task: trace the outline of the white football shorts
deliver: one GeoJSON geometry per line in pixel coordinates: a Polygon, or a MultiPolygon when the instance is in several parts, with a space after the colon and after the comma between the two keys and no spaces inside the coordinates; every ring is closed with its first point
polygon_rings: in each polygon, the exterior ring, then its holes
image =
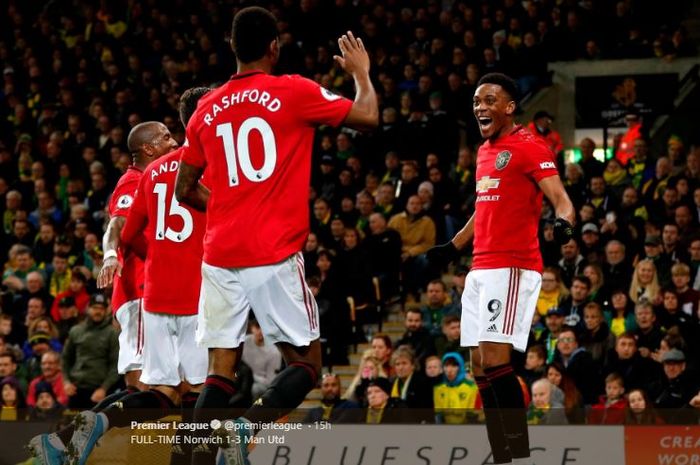
{"type": "Polygon", "coordinates": [[[475,269],[468,274],[462,298],[461,335],[461,346],[474,347],[480,342],[510,343],[517,351],[525,352],[541,284],[541,274],[535,271],[516,268],[475,269]]]}
{"type": "Polygon", "coordinates": [[[118,373],[122,375],[129,372],[142,369],[143,328],[142,303],[142,299],[137,299],[124,303],[116,312],[116,318],[121,328],[119,338],[118,373]]]}
{"type": "Polygon", "coordinates": [[[145,311],[143,313],[144,326],[143,369],[140,379],[142,383],[153,386],[157,385],[178,386],[183,379],[192,385],[202,384],[205,380],[207,375],[208,357],[207,349],[196,344],[195,337],[197,322],[197,315],[175,315],[145,311]]]}
{"type": "Polygon", "coordinates": [[[196,340],[202,346],[208,348],[236,348],[242,343],[246,335],[248,315],[251,308],[268,343],[286,342],[298,347],[307,346],[319,337],[319,320],[317,304],[305,280],[303,254],[299,252],[276,264],[239,268],[221,268],[202,263],[202,276],[196,340]]]}

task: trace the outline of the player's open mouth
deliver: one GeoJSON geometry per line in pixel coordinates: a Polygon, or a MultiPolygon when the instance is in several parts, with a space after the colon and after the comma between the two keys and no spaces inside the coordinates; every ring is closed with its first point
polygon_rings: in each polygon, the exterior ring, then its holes
{"type": "Polygon", "coordinates": [[[490,126],[493,121],[491,118],[483,117],[479,117],[478,120],[479,125],[482,131],[487,130],[490,126]]]}

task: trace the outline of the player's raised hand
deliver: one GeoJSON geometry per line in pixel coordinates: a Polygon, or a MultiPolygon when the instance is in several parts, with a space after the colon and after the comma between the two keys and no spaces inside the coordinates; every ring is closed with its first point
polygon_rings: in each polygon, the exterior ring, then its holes
{"type": "Polygon", "coordinates": [[[346,72],[354,76],[358,74],[368,74],[370,65],[369,57],[361,39],[355,37],[351,31],[349,31],[338,39],[338,43],[342,56],[335,55],[334,58],[346,72]]]}
{"type": "Polygon", "coordinates": [[[115,257],[110,257],[106,259],[105,258],[102,268],[99,273],[97,280],[97,287],[101,289],[106,288],[112,286],[114,278],[115,273],[121,275],[121,271],[122,267],[117,258],[115,257]]]}

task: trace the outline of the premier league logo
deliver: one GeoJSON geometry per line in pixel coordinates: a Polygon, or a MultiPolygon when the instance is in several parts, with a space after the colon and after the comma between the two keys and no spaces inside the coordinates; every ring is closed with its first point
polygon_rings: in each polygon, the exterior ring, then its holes
{"type": "Polygon", "coordinates": [[[502,151],[497,155],[496,159],[495,166],[497,170],[501,170],[505,168],[509,162],[511,158],[512,154],[508,151],[502,151]]]}

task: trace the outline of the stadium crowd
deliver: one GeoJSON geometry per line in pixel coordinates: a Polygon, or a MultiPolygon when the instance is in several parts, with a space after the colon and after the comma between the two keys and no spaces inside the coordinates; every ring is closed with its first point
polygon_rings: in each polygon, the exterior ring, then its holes
{"type": "MultiPolygon", "coordinates": [[[[347,296],[358,306],[399,298],[406,308],[406,335],[397,343],[377,333],[349,390],[342,394],[337,376],[323,378],[324,407],[314,415],[331,420],[333,406],[368,405],[363,421],[380,422],[402,417],[383,414],[385,406],[436,409],[425,421],[458,423],[475,420],[466,409],[480,406],[469,372],[469,353],[459,346],[459,302],[469,264],[468,252],[447,277],[426,260],[425,251],[453,236],[473,211],[476,148],[480,138],[470,107],[476,82],[485,72],[502,71],[517,78],[523,96],[548,84],[547,61],[690,56],[698,53],[678,23],[683,9],[658,9],[642,1],[394,1],[284,1],[263,3],[279,18],[281,56],[278,72],[303,74],[335,92],[352,95],[352,82],[334,63],[335,39],[346,30],[356,30],[372,54],[372,73],[381,103],[380,129],[368,136],[327,128],[318,131],[309,201],[311,232],[304,249],[308,282],[317,297],[329,364],[346,364],[348,348],[354,342],[347,296]]],[[[250,1],[93,2],[79,1],[9,2],[0,19],[0,213],[0,256],[6,257],[0,303],[0,355],[1,419],[17,418],[16,407],[32,406],[32,417],[45,418],[59,411],[78,395],[87,407],[118,386],[116,371],[117,337],[109,316],[109,303],[94,287],[102,262],[101,241],[111,189],[132,160],[125,141],[131,127],[145,120],[161,120],[181,143],[185,135],[176,114],[178,98],[189,86],[218,84],[231,75],[235,62],[226,39],[233,12],[250,1]]],[[[579,212],[576,239],[559,248],[552,239],[552,210],[544,207],[540,241],[546,267],[529,349],[520,364],[523,386],[532,400],[529,417],[533,423],[589,422],[600,423],[687,421],[690,406],[700,407],[698,364],[700,324],[700,143],[672,137],[665,153],[651,153],[643,131],[606,164],[593,158],[594,141],[581,140],[582,162],[561,167],[565,185],[579,212]],[[674,409],[656,417],[651,408],[674,409]]],[[[530,128],[561,150],[548,112],[539,112],[530,128]]],[[[269,378],[270,362],[247,354],[257,384],[269,378]]],[[[254,331],[249,345],[266,358],[258,333],[254,331]]],[[[631,114],[630,127],[640,122],[631,114]]]]}

